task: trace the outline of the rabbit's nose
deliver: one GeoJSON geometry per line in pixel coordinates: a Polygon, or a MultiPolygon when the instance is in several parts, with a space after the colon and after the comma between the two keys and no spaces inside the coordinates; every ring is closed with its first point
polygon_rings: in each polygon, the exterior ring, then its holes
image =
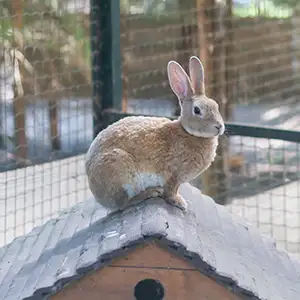
{"type": "Polygon", "coordinates": [[[219,124],[215,125],[215,127],[219,132],[219,133],[221,136],[224,132],[224,128],[223,124],[217,123],[219,124]]]}

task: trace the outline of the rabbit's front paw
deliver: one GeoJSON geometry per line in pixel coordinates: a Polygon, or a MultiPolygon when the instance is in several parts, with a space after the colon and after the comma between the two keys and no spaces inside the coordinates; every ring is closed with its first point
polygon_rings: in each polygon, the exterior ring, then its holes
{"type": "Polygon", "coordinates": [[[179,195],[176,195],[167,199],[165,200],[172,205],[176,206],[177,207],[183,211],[186,212],[188,206],[186,201],[183,197],[179,195]]]}

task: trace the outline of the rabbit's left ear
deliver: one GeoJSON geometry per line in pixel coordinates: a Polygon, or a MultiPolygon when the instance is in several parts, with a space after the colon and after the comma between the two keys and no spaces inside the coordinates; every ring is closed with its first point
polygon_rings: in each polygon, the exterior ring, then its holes
{"type": "Polygon", "coordinates": [[[170,87],[177,96],[180,101],[181,102],[185,100],[190,98],[193,94],[193,90],[192,89],[190,80],[188,76],[184,70],[178,63],[174,61],[170,61],[167,66],[167,70],[170,87]]]}
{"type": "Polygon", "coordinates": [[[204,68],[201,62],[198,57],[194,56],[191,56],[189,62],[189,70],[191,82],[194,92],[197,95],[205,95],[204,73],[204,68]]]}

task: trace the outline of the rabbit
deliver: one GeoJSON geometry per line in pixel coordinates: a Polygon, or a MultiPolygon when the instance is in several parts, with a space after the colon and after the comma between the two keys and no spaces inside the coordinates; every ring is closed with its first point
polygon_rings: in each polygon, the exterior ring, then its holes
{"type": "Polygon", "coordinates": [[[183,211],[187,211],[187,202],[177,191],[180,185],[193,179],[208,168],[216,156],[216,151],[218,144],[218,137],[224,133],[225,126],[216,102],[205,95],[204,70],[202,63],[195,55],[189,58],[189,68],[190,78],[178,62],[171,60],[167,65],[167,71],[170,87],[177,97],[181,108],[181,113],[177,121],[162,117],[128,116],[110,125],[99,133],[92,142],[86,156],[86,172],[90,189],[97,202],[113,211],[122,211],[127,207],[153,197],[161,197],[168,203],[177,207],[183,211]]]}

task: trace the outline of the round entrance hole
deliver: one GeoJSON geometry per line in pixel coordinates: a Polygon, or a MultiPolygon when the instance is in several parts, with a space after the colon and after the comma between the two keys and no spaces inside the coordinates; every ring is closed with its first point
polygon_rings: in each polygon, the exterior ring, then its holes
{"type": "Polygon", "coordinates": [[[136,300],[163,300],[164,296],[164,288],[162,284],[158,281],[153,279],[146,279],[139,281],[136,285],[134,289],[134,295],[136,300]]]}

